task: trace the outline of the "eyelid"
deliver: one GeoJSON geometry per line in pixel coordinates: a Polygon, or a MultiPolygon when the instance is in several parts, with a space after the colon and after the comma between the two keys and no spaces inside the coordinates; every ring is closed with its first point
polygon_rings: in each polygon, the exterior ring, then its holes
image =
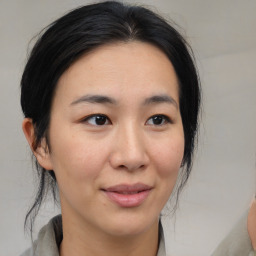
{"type": "Polygon", "coordinates": [[[158,126],[164,126],[162,125],[173,123],[172,119],[168,116],[164,114],[156,114],[147,119],[146,124],[147,124],[149,120],[155,117],[163,117],[161,118],[165,119],[165,123],[163,124],[155,125],[157,124],[151,124],[149,125],[158,126]]]}
{"type": "Polygon", "coordinates": [[[104,114],[98,113],[94,114],[91,114],[81,119],[80,122],[84,123],[88,123],[89,125],[96,126],[101,126],[108,125],[112,124],[112,123],[108,116],[104,114]],[[106,118],[108,123],[107,124],[99,125],[95,124],[91,124],[90,125],[89,120],[93,118],[98,117],[98,116],[103,117],[105,117],[106,118]]]}

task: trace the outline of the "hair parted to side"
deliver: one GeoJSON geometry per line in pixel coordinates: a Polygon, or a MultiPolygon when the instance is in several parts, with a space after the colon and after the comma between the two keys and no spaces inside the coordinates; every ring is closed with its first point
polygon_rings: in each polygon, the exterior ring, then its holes
{"type": "MultiPolygon", "coordinates": [[[[68,13],[54,22],[44,29],[29,56],[21,81],[21,106],[25,117],[31,118],[35,131],[35,140],[33,145],[36,149],[42,139],[46,138],[50,151],[50,145],[47,136],[51,112],[51,106],[57,82],[61,76],[78,58],[102,45],[118,42],[140,41],[150,43],[163,51],[171,62],[175,70],[179,83],[179,93],[180,109],[183,125],[185,140],[185,146],[181,172],[181,179],[177,191],[177,198],[188,178],[191,171],[194,148],[196,143],[200,102],[201,97],[199,79],[195,65],[192,50],[177,30],[161,17],[150,10],[140,6],[130,6],[113,0],[80,7],[68,13]]],[[[32,232],[34,220],[48,191],[52,191],[55,199],[57,185],[54,170],[46,171],[36,162],[39,179],[38,191],[34,202],[26,215],[25,224],[32,232]]]]}

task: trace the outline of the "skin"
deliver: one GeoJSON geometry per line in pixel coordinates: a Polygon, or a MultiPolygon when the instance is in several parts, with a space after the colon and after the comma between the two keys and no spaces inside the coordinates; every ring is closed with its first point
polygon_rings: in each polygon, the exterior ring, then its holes
{"type": "MultiPolygon", "coordinates": [[[[178,82],[173,66],[164,53],[148,43],[134,42],[105,45],[82,57],[77,61],[63,74],[58,82],[52,105],[49,132],[50,146],[43,139],[38,149],[32,149],[40,165],[49,170],[54,170],[59,188],[61,203],[64,236],[60,250],[60,255],[107,255],[152,256],[157,254],[158,240],[158,225],[160,213],[169,198],[175,184],[184,153],[184,138],[183,127],[179,107],[178,82]],[[138,207],[122,207],[109,199],[102,189],[119,184],[134,184],[139,182],[152,187],[148,196],[138,207]],[[94,114],[101,114],[106,116],[101,125],[96,124],[94,114]],[[110,98],[112,102],[95,100],[91,95],[99,95],[110,98]],[[156,115],[159,122],[155,122],[152,117],[156,115]]],[[[34,131],[31,119],[24,119],[23,124],[23,130],[30,145],[34,139],[34,131]]]]}
{"type": "Polygon", "coordinates": [[[253,201],[252,201],[248,216],[248,224],[247,222],[248,231],[251,241],[253,249],[256,251],[256,202],[255,197],[253,201]]]}

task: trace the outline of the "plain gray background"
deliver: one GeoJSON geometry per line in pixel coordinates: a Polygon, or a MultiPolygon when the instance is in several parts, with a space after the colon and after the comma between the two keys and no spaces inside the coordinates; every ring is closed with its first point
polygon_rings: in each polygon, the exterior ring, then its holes
{"type": "MultiPolygon", "coordinates": [[[[206,256],[210,254],[240,216],[248,207],[254,193],[256,182],[256,72],[256,0],[250,0],[155,0],[127,1],[133,3],[142,3],[155,6],[164,16],[173,19],[183,28],[182,32],[191,44],[195,52],[201,76],[203,92],[203,110],[199,146],[192,174],[187,186],[180,199],[180,205],[175,218],[166,219],[168,226],[165,230],[168,236],[167,249],[172,256],[206,256]]],[[[19,82],[26,58],[29,40],[40,30],[68,10],[92,1],[72,0],[0,0],[0,115],[1,119],[0,128],[0,163],[1,168],[0,191],[0,256],[10,256],[19,255],[30,243],[29,236],[24,237],[23,224],[25,213],[32,200],[35,190],[31,164],[30,151],[21,130],[22,115],[19,104],[19,82]]],[[[59,210],[50,203],[46,203],[41,212],[37,224],[37,229],[59,210]]]]}

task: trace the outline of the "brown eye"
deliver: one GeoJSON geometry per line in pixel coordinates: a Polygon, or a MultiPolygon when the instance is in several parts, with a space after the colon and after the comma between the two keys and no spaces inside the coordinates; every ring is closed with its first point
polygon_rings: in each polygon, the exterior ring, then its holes
{"type": "Polygon", "coordinates": [[[110,121],[107,116],[99,114],[95,115],[92,115],[86,118],[83,122],[86,122],[92,125],[97,126],[109,125],[110,123],[110,121]]]}
{"type": "Polygon", "coordinates": [[[170,118],[164,115],[155,115],[150,118],[148,120],[146,124],[148,125],[152,125],[159,126],[163,125],[167,123],[171,123],[170,118]]]}

